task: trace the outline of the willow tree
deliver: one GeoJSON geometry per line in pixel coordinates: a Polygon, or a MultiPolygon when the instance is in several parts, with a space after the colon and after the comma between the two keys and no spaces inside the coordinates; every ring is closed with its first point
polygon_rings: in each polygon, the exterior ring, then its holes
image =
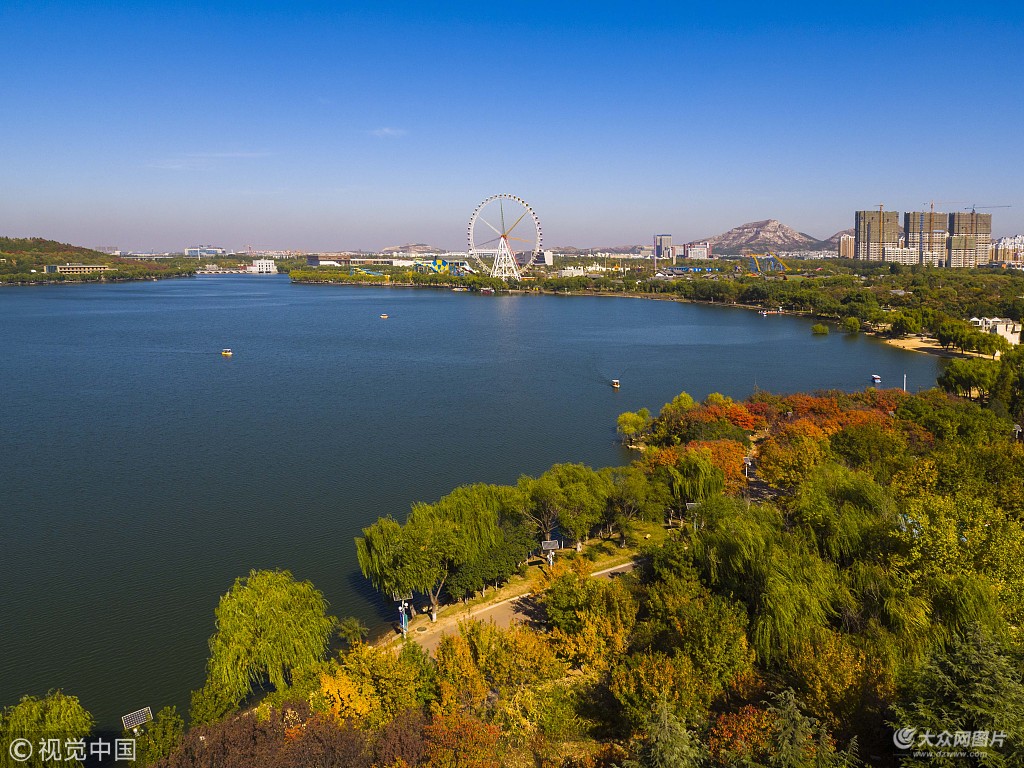
{"type": "Polygon", "coordinates": [[[297,582],[289,571],[252,570],[247,578],[237,578],[229,592],[222,597],[216,611],[217,632],[211,637],[207,684],[237,702],[249,695],[255,687],[269,682],[279,691],[289,684],[292,671],[324,659],[337,620],[327,615],[327,603],[322,594],[309,581],[297,582]]]}
{"type": "MultiPolygon", "coordinates": [[[[700,504],[709,498],[722,492],[724,488],[724,474],[721,469],[715,466],[708,451],[687,450],[675,466],[666,467],[669,478],[668,484],[672,502],[669,506],[670,514],[677,512],[682,516],[688,502],[700,504]]],[[[697,524],[695,516],[693,523],[696,530],[697,524]]]]}
{"type": "Polygon", "coordinates": [[[425,594],[431,602],[431,619],[435,621],[441,594],[451,575],[461,566],[485,556],[501,540],[502,534],[499,522],[503,514],[514,511],[516,506],[516,490],[508,487],[477,484],[457,488],[434,504],[415,503],[404,526],[387,516],[363,530],[363,537],[356,539],[357,556],[363,575],[371,581],[376,589],[386,595],[401,596],[415,591],[425,594]]]}
{"type": "Polygon", "coordinates": [[[399,597],[413,591],[413,580],[410,567],[410,555],[402,526],[390,516],[378,519],[373,525],[363,529],[363,536],[355,540],[358,563],[363,574],[379,592],[390,597],[399,597]]]}
{"type": "MultiPolygon", "coordinates": [[[[94,722],[92,715],[82,707],[77,697],[66,695],[57,690],[42,698],[24,696],[18,704],[0,710],[0,741],[2,748],[0,755],[0,765],[44,765],[43,761],[38,754],[25,763],[17,759],[13,745],[16,739],[27,739],[36,745],[42,739],[58,739],[62,741],[84,739],[91,732],[94,722]],[[11,747],[10,757],[15,761],[10,763],[4,762],[11,747]]],[[[79,761],[69,759],[65,764],[69,766],[81,766],[79,761]]]]}
{"type": "Polygon", "coordinates": [[[409,556],[408,571],[411,587],[427,596],[430,601],[431,621],[436,621],[441,593],[449,576],[472,555],[477,545],[470,536],[460,536],[458,525],[450,520],[436,505],[414,504],[407,523],[403,530],[405,549],[409,556]]]}

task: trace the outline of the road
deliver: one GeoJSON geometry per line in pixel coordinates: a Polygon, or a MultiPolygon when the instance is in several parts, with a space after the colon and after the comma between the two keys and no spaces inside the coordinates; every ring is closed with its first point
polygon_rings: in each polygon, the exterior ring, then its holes
{"type": "MultiPolygon", "coordinates": [[[[470,619],[485,620],[491,621],[500,628],[508,628],[514,621],[529,622],[534,605],[531,592],[465,612],[451,609],[443,614],[435,624],[426,624],[416,628],[411,634],[412,638],[433,656],[443,635],[457,633],[459,621],[470,619]]],[[[590,574],[591,578],[602,578],[609,579],[618,574],[632,571],[636,565],[634,561],[590,574]]]]}

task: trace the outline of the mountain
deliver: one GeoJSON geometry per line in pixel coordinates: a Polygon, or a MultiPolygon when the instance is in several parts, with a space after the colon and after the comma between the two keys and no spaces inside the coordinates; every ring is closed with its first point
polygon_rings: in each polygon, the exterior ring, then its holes
{"type": "Polygon", "coordinates": [[[744,252],[810,250],[827,250],[829,245],[809,235],[797,231],[773,219],[744,223],[743,224],[715,237],[707,238],[715,253],[734,254],[744,252]]]}
{"type": "Polygon", "coordinates": [[[855,228],[850,228],[838,232],[823,242],[837,246],[842,235],[846,235],[855,236],[855,228]]]}

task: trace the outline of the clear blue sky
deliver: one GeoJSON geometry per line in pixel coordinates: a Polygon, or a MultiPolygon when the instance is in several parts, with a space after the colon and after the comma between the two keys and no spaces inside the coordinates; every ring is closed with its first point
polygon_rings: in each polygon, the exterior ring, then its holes
{"type": "Polygon", "coordinates": [[[1024,13],[1017,4],[917,3],[758,3],[514,3],[34,2],[0,0],[0,235],[48,237],[90,246],[179,249],[191,244],[309,249],[372,249],[415,241],[461,249],[467,221],[477,202],[500,191],[530,200],[544,224],[546,245],[595,246],[647,242],[659,231],[680,241],[718,233],[743,222],[771,217],[820,238],[852,225],[854,210],[882,204],[893,210],[917,209],[929,199],[964,202],[937,206],[1012,205],[993,211],[996,234],[1023,233],[1024,13]]]}

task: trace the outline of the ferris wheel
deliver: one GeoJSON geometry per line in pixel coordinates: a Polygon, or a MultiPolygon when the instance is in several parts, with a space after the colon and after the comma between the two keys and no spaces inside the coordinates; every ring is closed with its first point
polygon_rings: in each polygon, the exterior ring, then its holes
{"type": "Polygon", "coordinates": [[[493,277],[518,280],[521,274],[519,264],[515,258],[516,242],[520,252],[528,252],[527,264],[542,248],[542,234],[540,222],[532,207],[522,198],[509,194],[498,194],[487,198],[477,206],[472,215],[467,229],[468,241],[468,253],[493,277]]]}

